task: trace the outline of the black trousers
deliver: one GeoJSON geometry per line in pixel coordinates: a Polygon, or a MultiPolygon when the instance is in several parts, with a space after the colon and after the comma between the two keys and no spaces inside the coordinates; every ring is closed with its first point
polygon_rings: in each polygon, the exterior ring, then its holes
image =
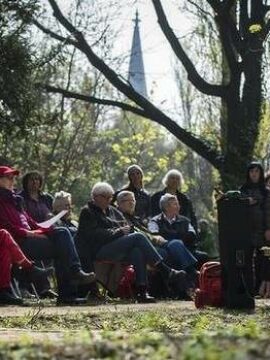
{"type": "Polygon", "coordinates": [[[59,297],[66,297],[75,295],[76,289],[71,284],[70,278],[72,273],[81,270],[81,265],[73,239],[68,229],[60,227],[53,230],[53,232],[43,239],[37,237],[23,239],[20,245],[23,251],[28,257],[34,261],[47,260],[53,260],[54,262],[58,288],[59,297]]]}

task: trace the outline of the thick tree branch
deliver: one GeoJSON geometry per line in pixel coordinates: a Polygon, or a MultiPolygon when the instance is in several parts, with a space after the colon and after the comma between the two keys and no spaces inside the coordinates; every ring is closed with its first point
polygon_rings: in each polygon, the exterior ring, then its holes
{"type": "Polygon", "coordinates": [[[141,109],[122,102],[116,101],[114,100],[97,98],[93,96],[84,95],[57,87],[51,86],[52,85],[37,84],[38,87],[41,88],[45,90],[49,93],[57,93],[62,95],[66,98],[70,98],[80,100],[94,104],[97,104],[111,106],[119,108],[125,111],[127,111],[131,112],[140,116],[147,117],[146,113],[141,109]]]}
{"type": "Polygon", "coordinates": [[[181,128],[177,123],[173,121],[161,112],[158,117],[150,111],[146,111],[122,102],[106,99],[102,99],[65,90],[61,88],[42,84],[38,84],[38,87],[45,89],[48,93],[57,93],[61,94],[65,97],[84,101],[89,103],[115,107],[127,111],[131,112],[135,114],[156,122],[164,127],[173,134],[180,140],[182,139],[183,142],[199,154],[204,154],[204,157],[214,166],[218,169],[222,169],[223,161],[220,154],[215,151],[208,143],[196,137],[191,133],[181,128]]]}
{"type": "Polygon", "coordinates": [[[188,78],[197,89],[203,93],[209,95],[221,97],[225,97],[226,93],[226,87],[219,85],[214,85],[210,84],[201,77],[197,71],[194,65],[187,55],[175,34],[170,26],[168,22],[162,6],[160,0],[152,0],[158,19],[160,27],[172,48],[174,52],[177,57],[181,62],[185,68],[188,74],[188,78]]]}
{"type": "Polygon", "coordinates": [[[226,0],[228,1],[224,1],[223,8],[225,12],[230,12],[232,8],[236,5],[236,0],[226,0]]]}
{"type": "Polygon", "coordinates": [[[207,0],[208,3],[212,8],[215,14],[219,14],[221,7],[221,2],[218,0],[207,0]]]}
{"type": "Polygon", "coordinates": [[[241,37],[231,13],[233,6],[235,6],[236,2],[235,0],[229,0],[222,2],[215,0],[207,0],[208,3],[212,8],[216,15],[216,19],[219,25],[219,29],[223,47],[226,54],[231,71],[234,71],[235,61],[236,58],[234,52],[234,47],[238,51],[241,56],[242,54],[243,46],[241,37]]]}
{"type": "Polygon", "coordinates": [[[218,25],[219,28],[220,38],[224,52],[225,55],[228,62],[229,68],[231,72],[231,74],[237,73],[238,71],[238,62],[237,57],[238,55],[237,50],[238,49],[233,46],[234,43],[232,35],[230,30],[232,24],[229,23],[229,21],[228,17],[224,16],[216,16],[216,21],[218,25]]]}

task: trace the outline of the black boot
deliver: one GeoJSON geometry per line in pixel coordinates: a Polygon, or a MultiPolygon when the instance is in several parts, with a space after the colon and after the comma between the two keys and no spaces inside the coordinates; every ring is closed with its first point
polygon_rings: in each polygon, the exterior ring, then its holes
{"type": "Polygon", "coordinates": [[[78,284],[76,285],[82,284],[80,285],[86,284],[90,284],[96,281],[96,276],[94,272],[87,273],[82,270],[80,270],[72,274],[72,276],[71,280],[73,284],[78,284]]]}
{"type": "Polygon", "coordinates": [[[10,288],[6,288],[4,289],[0,289],[0,305],[22,305],[23,303],[23,302],[22,298],[20,298],[14,295],[13,294],[10,288]]]}
{"type": "Polygon", "coordinates": [[[183,282],[186,278],[186,272],[183,270],[176,270],[169,267],[162,261],[156,265],[156,268],[160,271],[164,278],[169,284],[179,281],[183,282]]]}
{"type": "Polygon", "coordinates": [[[136,299],[138,303],[154,303],[156,302],[155,298],[149,295],[145,286],[138,286],[136,294],[136,299]]]}

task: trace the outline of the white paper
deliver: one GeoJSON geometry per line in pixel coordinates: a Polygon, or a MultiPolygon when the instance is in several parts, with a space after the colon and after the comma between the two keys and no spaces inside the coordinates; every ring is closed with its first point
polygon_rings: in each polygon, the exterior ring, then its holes
{"type": "Polygon", "coordinates": [[[62,210],[62,211],[53,217],[46,221],[39,223],[38,222],[38,226],[43,227],[41,228],[46,228],[46,229],[50,227],[63,217],[68,211],[69,210],[62,210]]]}

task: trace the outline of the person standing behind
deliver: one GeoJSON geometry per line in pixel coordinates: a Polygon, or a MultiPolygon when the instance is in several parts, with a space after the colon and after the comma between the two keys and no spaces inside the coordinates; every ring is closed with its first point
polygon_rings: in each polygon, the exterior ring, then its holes
{"type": "Polygon", "coordinates": [[[129,166],[127,170],[128,180],[129,178],[129,183],[121,189],[117,191],[114,195],[112,202],[114,204],[116,200],[117,196],[120,192],[125,190],[133,192],[135,197],[136,202],[135,211],[135,215],[139,217],[142,221],[146,222],[150,215],[151,209],[151,198],[148,192],[144,189],[143,182],[143,176],[144,176],[142,168],[138,165],[134,164],[129,166]]]}
{"type": "MultiPolygon", "coordinates": [[[[243,195],[249,199],[249,208],[251,228],[251,235],[252,243],[255,254],[255,267],[256,289],[258,290],[261,285],[267,285],[267,289],[270,284],[270,262],[269,258],[265,257],[261,248],[263,246],[270,246],[270,190],[265,186],[264,170],[262,166],[259,162],[254,161],[249,164],[247,168],[246,180],[240,190],[243,195]]],[[[265,297],[270,297],[270,292],[264,293],[264,291],[258,291],[265,297]]]]}
{"type": "Polygon", "coordinates": [[[178,201],[181,205],[180,210],[180,215],[187,217],[190,221],[196,232],[197,232],[197,219],[191,201],[184,193],[180,192],[184,182],[183,177],[181,172],[175,169],[172,169],[167,172],[163,178],[162,182],[165,187],[163,190],[159,191],[152,195],[151,200],[151,216],[154,217],[160,213],[160,200],[163,195],[167,193],[171,194],[176,196],[178,201]]]}
{"type": "Polygon", "coordinates": [[[37,222],[42,222],[46,220],[50,217],[52,213],[52,209],[53,197],[49,194],[42,191],[43,183],[43,178],[41,174],[37,171],[31,171],[24,175],[22,180],[23,190],[18,194],[24,198],[24,200],[26,209],[30,216],[37,222]]]}

